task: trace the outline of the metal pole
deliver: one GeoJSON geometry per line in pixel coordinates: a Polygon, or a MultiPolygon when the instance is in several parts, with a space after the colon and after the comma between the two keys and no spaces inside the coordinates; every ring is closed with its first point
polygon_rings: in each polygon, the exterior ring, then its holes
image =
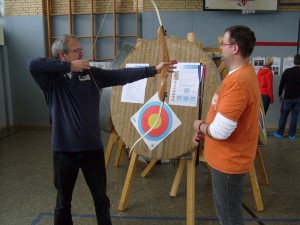
{"type": "Polygon", "coordinates": [[[47,23],[48,35],[47,33],[48,41],[48,56],[51,57],[52,57],[51,47],[52,43],[51,39],[52,35],[51,22],[51,0],[47,0],[47,23]]]}
{"type": "Polygon", "coordinates": [[[297,47],[297,54],[299,54],[300,38],[300,18],[299,20],[298,32],[298,36],[297,47]]]}

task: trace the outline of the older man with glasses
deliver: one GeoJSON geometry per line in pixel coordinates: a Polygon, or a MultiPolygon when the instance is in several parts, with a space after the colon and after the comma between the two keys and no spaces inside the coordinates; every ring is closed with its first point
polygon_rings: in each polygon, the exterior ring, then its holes
{"type": "Polygon", "coordinates": [[[52,120],[52,142],[54,173],[54,184],[57,190],[56,205],[54,215],[54,225],[72,225],[71,206],[72,195],[77,177],[80,169],[82,170],[84,177],[93,197],[98,225],[111,225],[111,221],[109,209],[110,205],[109,199],[106,193],[106,176],[104,154],[99,121],[99,105],[101,96],[99,92],[102,88],[119,85],[124,85],[144,78],[156,76],[167,65],[169,72],[173,72],[175,61],[169,62],[163,62],[156,66],[140,68],[129,68],[117,70],[105,70],[94,67],[90,67],[89,60],[83,59],[83,52],[78,38],[74,35],[65,34],[58,38],[52,45],[52,52],[54,59],[50,58],[37,58],[31,59],[28,63],[28,67],[34,79],[43,92],[50,111],[50,115],[52,120]]]}

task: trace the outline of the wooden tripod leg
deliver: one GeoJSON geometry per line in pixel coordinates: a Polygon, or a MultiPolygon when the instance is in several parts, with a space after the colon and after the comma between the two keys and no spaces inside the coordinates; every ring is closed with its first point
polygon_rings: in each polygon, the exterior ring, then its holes
{"type": "Polygon", "coordinates": [[[107,168],[107,166],[108,166],[111,154],[114,143],[117,140],[118,136],[115,130],[113,129],[110,135],[109,141],[105,152],[105,168],[107,168]]]}
{"type": "Polygon", "coordinates": [[[118,210],[120,211],[124,211],[126,209],[126,205],[128,200],[129,192],[130,191],[133,179],[133,177],[136,167],[137,160],[138,158],[138,154],[133,151],[132,153],[130,162],[124,185],[123,188],[121,198],[119,204],[118,210]]]}
{"type": "Polygon", "coordinates": [[[195,168],[196,156],[196,152],[193,152],[192,155],[192,159],[188,160],[187,161],[187,200],[186,219],[186,225],[194,225],[195,223],[195,168]]]}
{"type": "Polygon", "coordinates": [[[262,200],[260,191],[255,169],[254,164],[253,164],[249,172],[252,188],[254,196],[254,197],[256,204],[257,211],[263,211],[264,209],[263,203],[262,200]]]}
{"type": "Polygon", "coordinates": [[[146,167],[141,174],[141,177],[145,178],[149,172],[154,166],[158,160],[159,159],[152,159],[151,161],[146,167]]]}
{"type": "Polygon", "coordinates": [[[263,184],[268,185],[269,183],[268,178],[266,172],[266,171],[262,157],[262,155],[259,147],[257,147],[256,158],[257,159],[260,170],[261,175],[263,180],[263,184]]]}
{"type": "Polygon", "coordinates": [[[184,170],[186,164],[186,160],[185,159],[181,159],[180,158],[179,163],[176,173],[173,183],[170,194],[171,197],[176,197],[177,195],[178,190],[184,170]]]}
{"type": "Polygon", "coordinates": [[[116,154],[114,164],[115,167],[118,167],[119,165],[121,155],[124,143],[120,138],[118,141],[118,145],[116,154]]]}

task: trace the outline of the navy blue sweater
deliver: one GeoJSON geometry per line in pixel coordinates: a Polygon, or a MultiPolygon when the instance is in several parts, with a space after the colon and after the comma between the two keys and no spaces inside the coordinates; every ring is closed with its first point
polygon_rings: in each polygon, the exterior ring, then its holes
{"type": "Polygon", "coordinates": [[[278,95],[281,96],[284,89],[284,99],[288,100],[300,98],[300,67],[298,66],[294,66],[294,67],[286,69],[283,73],[281,78],[279,87],[279,91],[278,95]]]}
{"type": "MultiPolygon", "coordinates": [[[[53,151],[62,151],[75,152],[100,149],[103,149],[99,119],[99,111],[100,95],[93,79],[88,72],[77,73],[73,73],[71,79],[66,74],[70,72],[71,66],[71,62],[62,61],[49,58],[36,58],[28,60],[28,67],[34,79],[43,92],[49,109],[52,122],[52,147],[53,151]]],[[[129,68],[117,70],[106,70],[94,67],[91,67],[92,76],[100,89],[112,86],[123,85],[145,78],[154,76],[153,67],[137,68],[129,68]]]]}

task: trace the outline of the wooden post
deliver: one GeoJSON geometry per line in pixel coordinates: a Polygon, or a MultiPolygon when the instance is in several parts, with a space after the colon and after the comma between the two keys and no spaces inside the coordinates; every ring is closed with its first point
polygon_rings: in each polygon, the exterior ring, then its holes
{"type": "Polygon", "coordinates": [[[95,59],[95,53],[94,42],[95,44],[94,40],[95,41],[94,22],[94,13],[93,8],[94,4],[94,0],[91,0],[90,4],[91,6],[90,16],[91,18],[91,42],[92,50],[91,55],[92,53],[91,58],[91,59],[94,63],[95,59]]]}
{"type": "Polygon", "coordinates": [[[120,211],[124,211],[126,209],[126,205],[128,200],[129,192],[131,189],[133,178],[134,173],[136,168],[136,163],[138,158],[138,154],[133,151],[132,153],[130,162],[126,177],[122,192],[121,198],[119,204],[118,210],[120,211]]]}
{"type": "Polygon", "coordinates": [[[117,167],[119,166],[120,159],[124,144],[124,142],[119,138],[117,142],[118,144],[117,150],[114,163],[114,166],[117,167]]]}
{"type": "Polygon", "coordinates": [[[201,41],[197,41],[197,46],[202,49],[203,47],[203,42],[201,41]]]}
{"type": "Polygon", "coordinates": [[[191,32],[187,34],[187,40],[193,43],[195,43],[195,33],[193,32],[191,32]]]}
{"type": "Polygon", "coordinates": [[[118,137],[117,133],[116,133],[115,129],[113,129],[110,135],[109,141],[105,152],[105,168],[107,168],[107,166],[108,166],[111,154],[114,143],[117,141],[118,137]]]}
{"type": "Polygon", "coordinates": [[[266,171],[262,157],[261,152],[259,147],[258,145],[256,155],[256,159],[258,162],[258,164],[260,168],[260,172],[263,180],[263,184],[268,185],[269,185],[268,177],[267,176],[266,171]]]}
{"type": "Polygon", "coordinates": [[[252,189],[254,196],[255,201],[256,203],[257,211],[263,211],[264,209],[263,203],[262,200],[260,191],[258,181],[257,183],[257,178],[255,169],[254,164],[253,164],[249,172],[251,184],[252,185],[252,189]]]}
{"type": "Polygon", "coordinates": [[[151,161],[146,167],[141,174],[141,177],[145,178],[149,172],[154,166],[158,160],[159,159],[152,159],[151,161]]]}
{"type": "Polygon", "coordinates": [[[194,225],[195,223],[195,166],[196,156],[196,152],[195,150],[192,154],[192,159],[188,160],[187,161],[187,199],[186,218],[186,225],[194,225]]]}
{"type": "Polygon", "coordinates": [[[69,33],[72,34],[73,32],[73,25],[72,10],[72,2],[73,1],[69,0],[69,7],[68,11],[69,23],[69,33]]]}
{"type": "Polygon", "coordinates": [[[176,173],[173,183],[170,194],[171,197],[176,197],[177,195],[178,190],[182,175],[183,175],[183,172],[186,164],[186,160],[185,159],[181,159],[180,158],[179,163],[176,173]]]}

